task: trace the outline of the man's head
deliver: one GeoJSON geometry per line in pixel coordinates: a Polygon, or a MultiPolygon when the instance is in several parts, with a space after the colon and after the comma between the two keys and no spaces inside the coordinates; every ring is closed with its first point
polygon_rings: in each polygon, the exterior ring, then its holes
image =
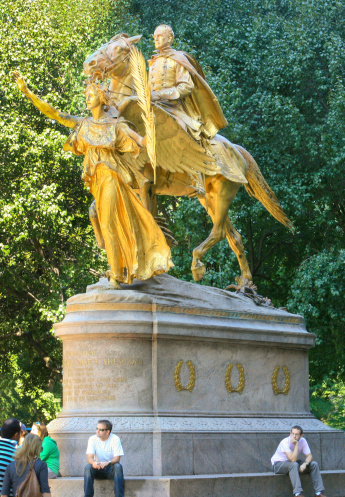
{"type": "Polygon", "coordinates": [[[112,423],[108,420],[99,420],[97,425],[96,432],[97,437],[98,437],[103,441],[107,440],[112,430],[112,423]]]}
{"type": "Polygon", "coordinates": [[[14,418],[10,418],[3,422],[3,424],[1,428],[1,437],[7,439],[14,440],[18,441],[20,436],[21,430],[21,424],[19,420],[14,418]]]}
{"type": "Polygon", "coordinates": [[[290,433],[290,437],[293,439],[298,441],[301,437],[303,434],[303,429],[298,425],[294,425],[296,426],[293,426],[290,433]]]}
{"type": "Polygon", "coordinates": [[[160,25],[155,29],[153,37],[155,42],[155,47],[157,50],[161,50],[172,45],[174,38],[174,33],[172,29],[169,25],[161,24],[163,25],[160,25]]]}

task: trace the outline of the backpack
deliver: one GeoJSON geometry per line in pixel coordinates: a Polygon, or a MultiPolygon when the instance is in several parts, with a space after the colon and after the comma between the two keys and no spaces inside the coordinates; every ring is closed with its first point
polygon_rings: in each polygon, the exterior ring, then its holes
{"type": "Polygon", "coordinates": [[[36,460],[33,460],[26,476],[24,480],[17,488],[16,495],[15,497],[43,497],[40,489],[40,485],[35,472],[34,468],[36,460]]]}

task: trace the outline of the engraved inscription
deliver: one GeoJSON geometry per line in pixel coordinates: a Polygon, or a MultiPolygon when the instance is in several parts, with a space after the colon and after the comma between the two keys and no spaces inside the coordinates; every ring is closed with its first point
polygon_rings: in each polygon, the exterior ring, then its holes
{"type": "Polygon", "coordinates": [[[133,368],[143,366],[143,360],[139,358],[133,357],[110,356],[108,357],[94,349],[84,349],[86,350],[64,351],[64,358],[63,395],[64,405],[71,403],[77,403],[82,407],[90,404],[96,404],[100,401],[116,401],[116,391],[121,390],[127,382],[125,372],[128,367],[133,368]]]}
{"type": "Polygon", "coordinates": [[[120,365],[133,366],[138,365],[142,366],[144,362],[140,359],[132,358],[134,359],[128,358],[129,359],[117,358],[104,358],[103,361],[103,365],[107,366],[112,365],[120,365]]]}

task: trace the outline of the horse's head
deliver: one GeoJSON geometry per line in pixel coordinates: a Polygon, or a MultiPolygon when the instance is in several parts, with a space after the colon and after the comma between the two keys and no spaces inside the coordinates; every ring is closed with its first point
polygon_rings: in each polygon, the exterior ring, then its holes
{"type": "Polygon", "coordinates": [[[138,42],[141,39],[142,35],[130,37],[126,34],[122,33],[115,36],[107,43],[103,45],[96,51],[86,59],[83,66],[85,75],[93,79],[97,77],[100,79],[104,79],[113,76],[117,77],[123,74],[128,66],[130,49],[133,44],[138,42]]]}

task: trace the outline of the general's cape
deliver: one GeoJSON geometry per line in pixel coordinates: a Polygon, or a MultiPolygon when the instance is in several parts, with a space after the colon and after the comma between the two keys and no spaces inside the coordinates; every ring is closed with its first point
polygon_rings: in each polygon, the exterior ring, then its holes
{"type": "MultiPolygon", "coordinates": [[[[227,126],[228,123],[223,114],[217,98],[205,80],[205,77],[200,65],[198,63],[192,56],[184,52],[175,50],[171,48],[168,48],[163,51],[164,56],[172,58],[176,62],[184,67],[191,75],[194,84],[194,88],[191,95],[187,98],[191,99],[202,119],[203,123],[203,127],[209,136],[211,138],[215,136],[219,130],[227,126]]],[[[159,54],[153,55],[149,62],[150,67],[159,54]]]]}

